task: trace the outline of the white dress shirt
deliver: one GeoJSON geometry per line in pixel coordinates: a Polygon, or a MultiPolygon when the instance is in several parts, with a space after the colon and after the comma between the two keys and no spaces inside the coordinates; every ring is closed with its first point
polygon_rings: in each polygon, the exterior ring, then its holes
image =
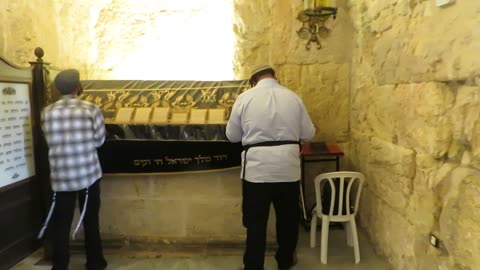
{"type": "MultiPolygon", "coordinates": [[[[244,146],[262,142],[273,141],[308,141],[315,135],[315,128],[301,98],[292,91],[282,86],[274,78],[266,78],[259,81],[255,87],[239,95],[234,104],[226,129],[226,136],[232,142],[241,142],[244,146]]],[[[300,166],[299,145],[291,144],[253,147],[248,150],[245,177],[246,181],[258,183],[283,182],[291,182],[300,180],[301,174],[300,166]]],[[[242,151],[242,176],[245,162],[245,151],[242,151]]]]}

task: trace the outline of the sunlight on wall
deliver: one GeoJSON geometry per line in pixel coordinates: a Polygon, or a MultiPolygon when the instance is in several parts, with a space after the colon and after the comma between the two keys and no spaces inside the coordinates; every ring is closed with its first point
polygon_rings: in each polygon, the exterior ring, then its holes
{"type": "MultiPolygon", "coordinates": [[[[157,11],[153,17],[145,24],[146,30],[132,41],[133,45],[123,48],[121,54],[111,52],[106,54],[108,59],[103,59],[106,63],[113,62],[110,75],[111,79],[165,80],[232,80],[234,76],[232,63],[233,59],[235,39],[232,26],[233,6],[231,0],[170,0],[161,2],[161,7],[156,6],[157,11]]],[[[128,5],[138,5],[144,4],[140,8],[144,9],[147,2],[137,1],[128,5]]]]}

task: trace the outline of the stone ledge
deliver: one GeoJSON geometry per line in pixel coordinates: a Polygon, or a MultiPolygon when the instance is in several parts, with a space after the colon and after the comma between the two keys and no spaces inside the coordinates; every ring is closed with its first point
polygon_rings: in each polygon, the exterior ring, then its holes
{"type": "MultiPolygon", "coordinates": [[[[198,256],[214,256],[237,255],[243,254],[245,246],[244,240],[194,240],[174,239],[152,240],[142,240],[138,239],[134,240],[124,239],[109,239],[102,242],[105,254],[124,254],[130,257],[147,258],[172,257],[189,257],[193,255],[198,256]]],[[[84,243],[82,238],[71,242],[70,247],[72,254],[84,254],[84,243]]],[[[267,241],[266,246],[266,254],[271,255],[275,253],[277,245],[274,241],[267,241]]]]}

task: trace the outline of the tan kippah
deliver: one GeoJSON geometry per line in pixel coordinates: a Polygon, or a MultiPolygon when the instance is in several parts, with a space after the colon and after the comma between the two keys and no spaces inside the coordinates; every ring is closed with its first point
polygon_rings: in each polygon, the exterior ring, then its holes
{"type": "Polygon", "coordinates": [[[251,72],[250,74],[251,74],[250,78],[251,78],[255,75],[260,72],[268,69],[272,69],[273,71],[273,69],[270,65],[266,64],[261,64],[254,66],[254,67],[251,72]]]}

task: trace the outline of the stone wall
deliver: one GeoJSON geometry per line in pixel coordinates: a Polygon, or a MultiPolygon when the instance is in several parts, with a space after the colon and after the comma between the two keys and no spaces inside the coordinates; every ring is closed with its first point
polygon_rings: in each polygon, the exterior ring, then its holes
{"type": "Polygon", "coordinates": [[[71,1],[35,0],[6,0],[0,2],[0,55],[19,66],[29,66],[28,61],[36,60],[33,52],[36,47],[42,47],[45,52],[44,60],[59,68],[68,68],[75,67],[81,71],[83,78],[87,79],[90,74],[97,71],[96,59],[97,55],[95,35],[95,26],[100,8],[112,0],[88,1],[71,1]]]}
{"type": "Polygon", "coordinates": [[[177,241],[182,239],[200,243],[212,240],[221,241],[240,241],[244,235],[244,230],[241,220],[241,185],[239,168],[220,172],[173,174],[168,175],[124,176],[105,176],[102,182],[102,231],[106,239],[146,240],[151,241],[177,241]]]}
{"type": "Polygon", "coordinates": [[[477,241],[480,237],[480,139],[480,60],[477,56],[480,45],[480,1],[460,1],[448,7],[437,8],[434,1],[418,0],[402,1],[384,0],[373,1],[357,0],[349,3],[356,30],[355,47],[353,51],[351,101],[351,146],[349,156],[353,167],[367,175],[367,185],[363,194],[360,215],[361,221],[378,252],[386,256],[394,269],[436,269],[441,270],[454,269],[471,270],[480,268],[480,246],[477,241]],[[440,248],[436,249],[429,244],[430,232],[440,237],[440,248]]]}
{"type": "Polygon", "coordinates": [[[52,16],[44,16],[41,14],[50,14],[54,4],[50,1],[34,0],[19,0],[17,1],[0,1],[0,54],[11,62],[19,66],[29,66],[28,61],[32,61],[36,59],[33,53],[34,48],[40,46],[49,51],[58,51],[58,36],[55,30],[55,24],[52,16]]]}
{"type": "Polygon", "coordinates": [[[348,142],[349,118],[349,102],[350,88],[352,40],[353,30],[346,1],[337,1],[339,6],[338,16],[336,20],[329,19],[325,24],[330,30],[328,37],[321,39],[322,50],[318,50],[314,43],[309,51],[305,49],[306,41],[299,38],[296,32],[301,28],[302,24],[296,17],[303,7],[302,1],[251,1],[235,0],[235,11],[234,30],[237,36],[237,44],[234,64],[237,78],[248,78],[250,69],[258,63],[271,63],[276,70],[278,79],[281,83],[295,91],[301,96],[312,118],[317,129],[316,139],[332,142],[348,142]]]}

